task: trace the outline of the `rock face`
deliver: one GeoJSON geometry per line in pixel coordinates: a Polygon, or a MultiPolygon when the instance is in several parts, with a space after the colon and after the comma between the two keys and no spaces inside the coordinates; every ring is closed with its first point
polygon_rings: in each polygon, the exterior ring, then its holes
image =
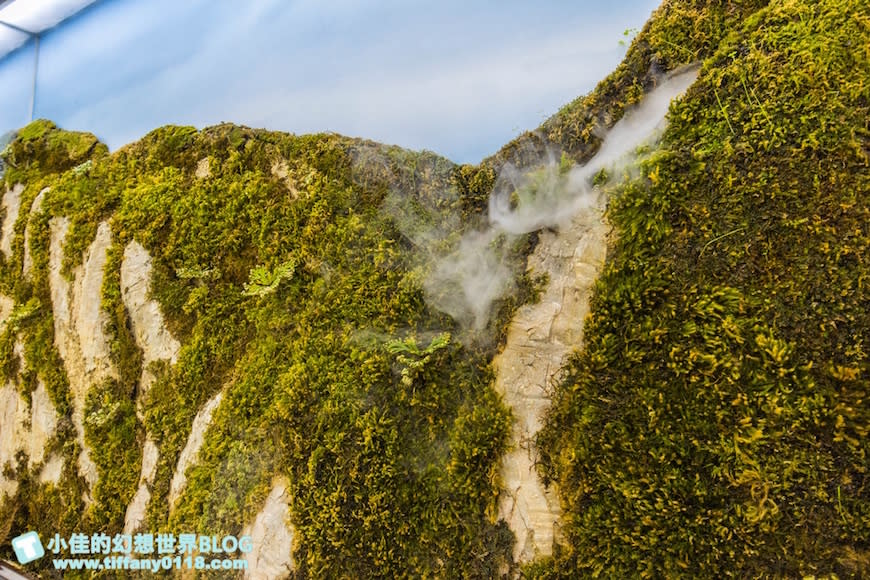
{"type": "Polygon", "coordinates": [[[8,464],[15,465],[15,454],[24,447],[27,439],[26,420],[26,403],[20,396],[14,384],[8,382],[0,388],[0,498],[5,494],[11,495],[15,493],[18,485],[15,480],[5,478],[2,468],[8,464]]]}
{"type": "Polygon", "coordinates": [[[174,506],[178,498],[181,494],[186,484],[186,469],[193,464],[203,443],[206,430],[210,424],[213,412],[219,406],[224,393],[220,392],[208,401],[198,413],[194,419],[189,437],[179,457],[175,472],[170,483],[169,496],[170,506],[174,506]]]}
{"type": "MultiPolygon", "coordinates": [[[[133,332],[137,345],[143,350],[142,373],[139,383],[139,408],[141,413],[142,398],[156,379],[150,367],[152,363],[165,360],[173,363],[177,360],[180,344],[167,329],[159,304],[150,298],[152,263],[149,254],[138,242],[132,241],[125,248],[120,275],[122,299],[130,317],[133,332]]],[[[148,502],[151,496],[150,489],[155,477],[159,451],[150,434],[146,434],[146,439],[143,449],[143,457],[138,489],[126,511],[124,529],[126,533],[131,533],[137,529],[144,520],[148,502]]]]}
{"type": "Polygon", "coordinates": [[[151,496],[150,487],[153,483],[159,456],[159,451],[149,434],[143,446],[142,463],[139,484],[137,491],[127,508],[125,515],[124,534],[131,534],[144,522],[147,506],[151,496]]]}
{"type": "Polygon", "coordinates": [[[130,317],[134,336],[137,344],[143,351],[143,372],[140,385],[142,395],[146,392],[155,379],[149,367],[153,362],[166,360],[172,363],[176,362],[180,345],[167,329],[159,304],[150,298],[152,262],[147,252],[137,241],[132,241],[126,246],[121,267],[121,280],[122,298],[130,317]]]}
{"type": "Polygon", "coordinates": [[[207,178],[210,174],[210,166],[208,157],[207,157],[200,160],[197,165],[195,172],[195,177],[199,179],[207,178]]]}
{"type": "Polygon", "coordinates": [[[58,418],[55,408],[43,383],[39,381],[37,387],[31,394],[30,432],[27,443],[27,449],[29,461],[31,467],[43,461],[45,457],[45,448],[49,440],[56,430],[58,418]]]}
{"type": "Polygon", "coordinates": [[[84,263],[74,270],[72,284],[62,275],[63,245],[70,221],[65,218],[53,218],[50,223],[49,281],[54,317],[55,343],[62,358],[69,381],[73,409],[72,418],[82,450],[78,460],[79,473],[84,477],[91,490],[98,480],[97,470],[84,439],[83,413],[86,397],[90,386],[117,376],[109,357],[108,339],[105,332],[106,316],[102,310],[100,298],[107,250],[111,242],[111,229],[105,221],[98,226],[97,233],[85,256],[84,263]]]}
{"type": "Polygon", "coordinates": [[[24,184],[15,184],[12,189],[5,192],[2,199],[2,207],[4,211],[4,215],[2,225],[2,234],[0,234],[0,249],[7,258],[11,257],[12,250],[11,246],[12,242],[14,225],[18,217],[21,200],[21,194],[24,190],[24,184]]]}
{"type": "MultiPolygon", "coordinates": [[[[45,448],[48,441],[54,434],[58,420],[56,411],[42,382],[32,391],[30,406],[22,397],[14,383],[8,382],[0,388],[0,498],[5,494],[13,495],[17,487],[17,482],[4,478],[1,468],[9,462],[14,463],[16,454],[21,450],[27,454],[30,468],[42,463],[45,457],[45,448]]],[[[62,459],[54,456],[46,465],[41,476],[42,481],[57,482],[62,466],[62,459]]]]}
{"type": "MultiPolygon", "coordinates": [[[[551,554],[560,510],[555,490],[545,488],[535,472],[538,456],[534,442],[549,404],[548,388],[562,380],[560,374],[572,350],[583,348],[583,323],[588,313],[591,291],[605,260],[608,230],[603,217],[603,193],[597,199],[577,197],[566,205],[557,198],[549,200],[553,207],[543,209],[544,221],[537,206],[528,216],[531,224],[559,223],[556,231],[541,231],[538,245],[526,264],[533,274],[548,274],[549,283],[539,302],[519,309],[510,325],[505,348],[493,363],[497,373],[496,386],[513,412],[516,421],[512,434],[512,449],[503,460],[502,473],[505,489],[500,499],[500,514],[514,532],[517,539],[513,559],[523,562],[551,554]],[[563,215],[574,216],[558,222],[549,218],[563,215]]],[[[671,101],[685,92],[697,77],[699,67],[692,65],[673,72],[608,131],[598,152],[587,163],[570,171],[570,183],[592,194],[589,184],[601,169],[613,170],[626,164],[639,146],[654,139],[664,126],[671,101]]]]}
{"type": "Polygon", "coordinates": [[[4,328],[7,321],[13,309],[14,305],[13,299],[4,295],[0,294],[0,331],[4,328]]]}
{"type": "Polygon", "coordinates": [[[95,375],[95,383],[107,376],[114,375],[108,356],[108,347],[109,341],[104,329],[107,322],[106,316],[101,307],[102,284],[108,249],[112,241],[110,228],[108,222],[102,222],[98,227],[96,236],[86,255],[82,270],[76,272],[76,283],[73,288],[73,300],[76,328],[79,338],[82,356],[86,371],[95,375]]]}
{"type": "Polygon", "coordinates": [[[496,385],[515,417],[511,440],[511,449],[503,459],[502,468],[504,491],[500,499],[499,513],[517,537],[513,559],[523,562],[551,554],[560,512],[556,491],[543,485],[536,471],[538,457],[533,438],[541,427],[543,415],[549,405],[548,387],[556,382],[571,350],[582,343],[583,322],[588,312],[592,286],[604,263],[607,231],[601,205],[582,211],[556,232],[543,230],[535,250],[528,260],[528,269],[534,274],[547,273],[550,282],[538,303],[521,307],[511,322],[504,351],[495,359],[496,385]]]}
{"type": "Polygon", "coordinates": [[[251,535],[253,550],[245,556],[249,566],[244,577],[253,580],[269,580],[288,577],[294,566],[292,552],[294,531],[287,521],[289,510],[289,494],[286,481],[278,477],[273,483],[273,487],[262,509],[251,524],[244,529],[243,535],[251,535]]]}
{"type": "Polygon", "coordinates": [[[52,483],[57,484],[60,480],[64,464],[61,456],[56,454],[52,454],[45,463],[39,475],[39,479],[40,483],[52,483]]]}

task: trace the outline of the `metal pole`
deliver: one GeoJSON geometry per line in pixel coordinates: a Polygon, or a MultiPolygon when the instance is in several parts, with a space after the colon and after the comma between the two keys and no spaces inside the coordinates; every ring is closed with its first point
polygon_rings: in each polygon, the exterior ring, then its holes
{"type": "MultiPolygon", "coordinates": [[[[0,25],[5,27],[27,35],[34,38],[35,44],[34,69],[30,106],[30,111],[29,116],[31,122],[33,118],[36,94],[37,78],[39,56],[40,38],[39,34],[19,27],[10,23],[0,20],[0,25]]],[[[8,3],[0,0],[0,7],[8,3]]]]}
{"type": "Polygon", "coordinates": [[[25,29],[4,21],[0,21],[0,25],[7,27],[18,32],[32,36],[37,33],[35,33],[29,30],[25,29]]]}
{"type": "Polygon", "coordinates": [[[33,38],[35,42],[34,57],[34,65],[32,87],[29,116],[31,123],[33,120],[37,87],[37,79],[39,59],[40,37],[37,33],[33,38]]]}

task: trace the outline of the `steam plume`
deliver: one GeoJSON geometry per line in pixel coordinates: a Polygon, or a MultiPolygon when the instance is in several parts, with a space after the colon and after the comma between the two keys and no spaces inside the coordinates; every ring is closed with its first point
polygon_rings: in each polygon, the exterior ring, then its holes
{"type": "MultiPolygon", "coordinates": [[[[484,230],[469,231],[446,252],[443,243],[450,238],[450,233],[442,227],[459,225],[455,216],[442,221],[441,226],[427,229],[405,211],[397,223],[424,253],[426,262],[434,265],[426,276],[423,285],[427,303],[448,314],[466,328],[479,332],[488,323],[493,304],[514,290],[514,277],[507,260],[510,248],[518,236],[544,228],[565,226],[580,211],[594,205],[600,192],[592,184],[593,177],[602,169],[615,170],[630,164],[638,147],[657,138],[663,129],[670,102],[687,90],[697,77],[697,67],[692,67],[667,77],[607,133],[597,154],[585,164],[564,171],[553,155],[536,170],[523,174],[510,164],[502,168],[489,202],[489,221],[484,230]]],[[[401,204],[393,200],[394,211],[401,204]]]]}

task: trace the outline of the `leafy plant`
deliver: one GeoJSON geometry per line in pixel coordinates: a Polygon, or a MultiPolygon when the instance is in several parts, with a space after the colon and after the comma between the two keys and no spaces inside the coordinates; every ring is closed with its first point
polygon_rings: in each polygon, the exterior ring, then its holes
{"type": "Polygon", "coordinates": [[[249,278],[249,282],[245,283],[243,293],[246,296],[257,296],[261,297],[275,292],[282,280],[288,280],[292,278],[296,268],[296,264],[295,259],[281,263],[271,271],[264,266],[257,266],[251,269],[249,278]]]}
{"type": "Polygon", "coordinates": [[[388,342],[385,347],[392,354],[396,355],[397,361],[402,365],[401,376],[401,381],[404,386],[411,387],[415,378],[430,360],[436,351],[446,348],[450,342],[451,336],[449,332],[444,332],[433,338],[425,349],[420,349],[414,337],[409,337],[403,340],[396,339],[388,342]]]}

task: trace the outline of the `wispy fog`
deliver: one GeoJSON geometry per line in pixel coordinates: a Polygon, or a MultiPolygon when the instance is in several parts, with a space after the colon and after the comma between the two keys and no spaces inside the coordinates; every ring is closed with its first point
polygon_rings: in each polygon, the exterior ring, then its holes
{"type": "MultiPolygon", "coordinates": [[[[490,200],[488,222],[485,228],[468,232],[457,241],[448,244],[450,232],[444,225],[427,228],[410,213],[404,211],[397,223],[414,241],[424,263],[432,264],[427,270],[423,286],[427,300],[433,307],[448,314],[469,330],[480,330],[487,325],[494,304],[515,289],[514,277],[507,260],[511,247],[520,235],[544,228],[566,226],[578,212],[595,204],[601,192],[592,183],[594,176],[602,170],[613,172],[632,164],[639,147],[654,141],[661,135],[670,101],[684,92],[697,77],[697,69],[693,68],[662,79],[658,86],[606,133],[598,153],[585,164],[567,168],[553,152],[536,167],[524,174],[509,164],[502,169],[490,200]]],[[[392,201],[392,215],[400,215],[400,205],[392,201]]],[[[455,225],[456,218],[447,219],[447,224],[455,225]]]]}

